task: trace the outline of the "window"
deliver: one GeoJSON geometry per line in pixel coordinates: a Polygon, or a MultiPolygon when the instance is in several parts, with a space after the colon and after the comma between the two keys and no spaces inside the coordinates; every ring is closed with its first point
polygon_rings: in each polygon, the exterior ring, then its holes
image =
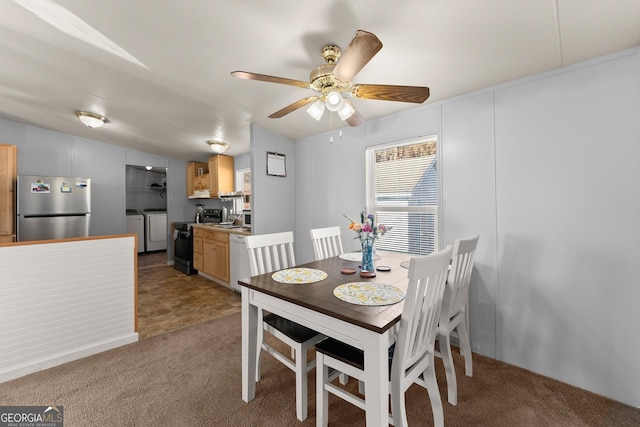
{"type": "Polygon", "coordinates": [[[235,212],[240,213],[244,210],[251,210],[251,169],[242,169],[236,171],[235,182],[235,191],[242,191],[243,195],[243,198],[234,200],[234,206],[235,212]]]}
{"type": "Polygon", "coordinates": [[[367,166],[367,211],[375,213],[377,222],[393,227],[392,231],[376,242],[377,249],[415,254],[426,255],[438,250],[438,214],[439,192],[437,161],[437,138],[433,136],[421,140],[389,145],[371,147],[366,150],[367,166]]]}

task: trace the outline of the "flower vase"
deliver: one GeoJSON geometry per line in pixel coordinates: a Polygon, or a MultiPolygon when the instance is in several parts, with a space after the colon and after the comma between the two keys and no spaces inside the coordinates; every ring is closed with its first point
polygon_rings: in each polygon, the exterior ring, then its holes
{"type": "Polygon", "coordinates": [[[373,272],[375,271],[373,263],[373,240],[369,239],[365,239],[361,241],[362,251],[362,259],[361,272],[373,272]]]}

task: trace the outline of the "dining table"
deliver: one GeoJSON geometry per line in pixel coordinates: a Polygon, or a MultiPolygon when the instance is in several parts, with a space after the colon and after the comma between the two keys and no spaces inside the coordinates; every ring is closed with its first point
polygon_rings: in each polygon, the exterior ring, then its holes
{"type": "Polygon", "coordinates": [[[376,268],[374,277],[361,277],[360,264],[357,253],[351,253],[298,265],[288,271],[277,271],[238,280],[242,296],[242,399],[247,403],[255,398],[256,388],[255,377],[258,328],[263,327],[258,315],[259,308],[276,314],[364,351],[365,382],[367,386],[366,397],[366,426],[388,426],[388,416],[388,348],[394,340],[403,308],[403,300],[396,302],[397,298],[372,305],[347,300],[339,291],[348,287],[357,289],[371,286],[395,289],[399,295],[406,292],[408,282],[406,264],[411,254],[386,251],[376,251],[379,258],[373,262],[376,268]],[[290,277],[295,269],[313,273],[286,281],[283,277],[290,277]]]}

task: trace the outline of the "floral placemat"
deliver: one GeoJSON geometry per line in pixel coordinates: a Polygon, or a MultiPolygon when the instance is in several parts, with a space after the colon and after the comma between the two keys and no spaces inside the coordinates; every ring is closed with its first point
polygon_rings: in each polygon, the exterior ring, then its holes
{"type": "MultiPolygon", "coordinates": [[[[352,252],[350,253],[344,253],[339,255],[339,258],[349,261],[362,261],[362,252],[352,252]]],[[[380,259],[380,255],[375,254],[372,256],[373,260],[377,260],[380,259]]]]}
{"type": "Polygon", "coordinates": [[[397,303],[401,301],[405,298],[405,293],[400,289],[390,285],[368,282],[353,282],[344,284],[335,288],[333,292],[336,297],[346,302],[361,305],[388,305],[397,303]]]}
{"type": "Polygon", "coordinates": [[[327,273],[321,270],[306,268],[291,268],[278,271],[272,274],[272,279],[282,283],[291,284],[300,284],[317,282],[323,280],[327,277],[327,273]]]}

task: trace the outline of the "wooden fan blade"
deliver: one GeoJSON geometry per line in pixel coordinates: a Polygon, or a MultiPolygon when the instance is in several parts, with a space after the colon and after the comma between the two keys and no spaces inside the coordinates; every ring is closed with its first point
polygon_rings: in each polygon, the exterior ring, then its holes
{"type": "Polygon", "coordinates": [[[336,66],[333,71],[333,75],[338,79],[344,82],[350,82],[353,78],[373,57],[383,47],[381,42],[374,34],[361,30],[357,30],[350,44],[338,61],[336,66]]]}
{"type": "Polygon", "coordinates": [[[354,109],[354,113],[351,116],[345,120],[349,125],[353,127],[362,125],[365,121],[363,117],[360,114],[351,101],[345,98],[344,97],[344,102],[346,102],[354,109]]]}
{"type": "Polygon", "coordinates": [[[379,100],[384,100],[417,103],[422,103],[429,97],[430,92],[428,87],[407,86],[360,84],[352,85],[351,95],[357,98],[379,100]]]}
{"type": "Polygon", "coordinates": [[[254,73],[243,71],[235,71],[230,73],[231,75],[238,78],[250,80],[254,80],[275,83],[290,85],[302,88],[310,88],[310,84],[307,82],[291,79],[273,76],[254,73]]]}
{"type": "Polygon", "coordinates": [[[297,101],[282,109],[270,115],[269,118],[280,118],[294,111],[319,99],[320,98],[316,96],[312,96],[297,101]]]}

